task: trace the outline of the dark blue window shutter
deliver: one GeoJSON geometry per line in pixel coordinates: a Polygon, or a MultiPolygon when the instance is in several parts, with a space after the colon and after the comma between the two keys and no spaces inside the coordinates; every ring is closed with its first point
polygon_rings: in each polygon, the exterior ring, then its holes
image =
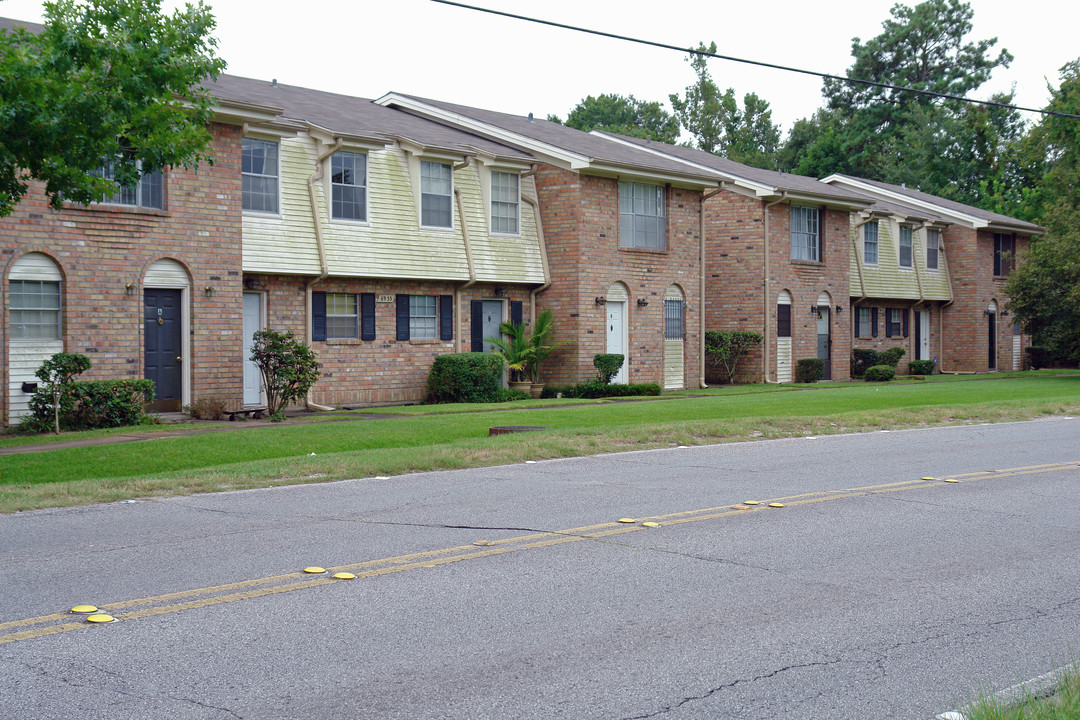
{"type": "Polygon", "coordinates": [[[909,337],[909,310],[905,308],[902,312],[902,334],[904,338],[909,337]]]}
{"type": "Polygon", "coordinates": [[[484,348],[483,335],[483,300],[473,300],[471,303],[471,352],[483,352],[484,348]]]}
{"type": "Polygon", "coordinates": [[[410,339],[410,330],[409,326],[410,314],[410,296],[406,294],[398,294],[396,297],[396,339],[400,341],[406,341],[410,339]]]}
{"type": "Polygon", "coordinates": [[[826,236],[826,225],[827,209],[823,207],[819,209],[819,221],[818,225],[819,231],[819,261],[823,263],[825,262],[826,236]]]}
{"type": "Polygon", "coordinates": [[[367,341],[376,340],[376,305],[374,293],[361,293],[361,339],[367,341]]]}
{"type": "Polygon", "coordinates": [[[878,308],[871,308],[871,337],[878,337],[878,308]]]}
{"type": "Polygon", "coordinates": [[[520,301],[511,301],[510,308],[511,322],[515,324],[519,324],[523,322],[523,303],[520,301]]]}
{"type": "Polygon", "coordinates": [[[326,292],[312,292],[312,339],[315,341],[325,341],[327,338],[326,309],[326,292]]]}
{"type": "Polygon", "coordinates": [[[449,295],[440,295],[439,300],[440,326],[440,339],[444,341],[453,340],[454,335],[453,322],[453,296],[449,295]]]}

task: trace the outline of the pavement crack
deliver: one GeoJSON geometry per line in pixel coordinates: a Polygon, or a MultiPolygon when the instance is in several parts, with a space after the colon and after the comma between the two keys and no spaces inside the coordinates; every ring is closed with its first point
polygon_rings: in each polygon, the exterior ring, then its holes
{"type": "Polygon", "coordinates": [[[787,672],[794,670],[817,667],[826,667],[846,662],[839,657],[838,659],[789,665],[751,678],[739,678],[731,682],[713,688],[699,695],[685,697],[670,705],[665,706],[654,712],[642,715],[628,716],[622,720],[647,720],[658,717],[677,710],[690,703],[707,699],[719,692],[746,684],[752,684],[763,680],[767,680],[787,672]]]}

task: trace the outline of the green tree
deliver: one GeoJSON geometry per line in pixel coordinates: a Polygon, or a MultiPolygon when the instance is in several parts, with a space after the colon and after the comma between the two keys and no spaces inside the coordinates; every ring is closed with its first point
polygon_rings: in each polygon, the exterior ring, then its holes
{"type": "MultiPolygon", "coordinates": [[[[692,53],[689,59],[698,80],[686,88],[683,95],[671,94],[669,98],[678,122],[694,139],[696,147],[707,152],[723,155],[735,161],[761,168],[774,169],[776,161],[775,156],[780,146],[780,129],[772,121],[769,103],[754,93],[744,95],[741,108],[732,87],[721,93],[708,71],[706,54],[692,53]]],[[[716,45],[713,41],[708,47],[700,43],[698,50],[704,53],[716,53],[716,45]]]]}
{"type": "Polygon", "coordinates": [[[267,398],[268,411],[271,419],[276,422],[284,419],[284,409],[289,403],[297,401],[304,397],[320,376],[319,365],[312,350],[294,337],[291,331],[283,332],[268,329],[257,331],[253,334],[253,344],[250,358],[259,368],[267,398]]]}
{"type": "Polygon", "coordinates": [[[158,0],[60,0],[45,3],[45,29],[37,34],[18,28],[10,32],[0,31],[0,217],[10,214],[27,190],[29,179],[42,181],[53,207],[60,207],[64,199],[87,203],[115,193],[118,184],[132,186],[142,173],[177,165],[188,167],[210,160],[208,123],[212,118],[212,98],[200,83],[219,74],[226,64],[214,55],[217,42],[209,35],[215,24],[209,8],[199,3],[165,16],[158,0]],[[105,159],[114,160],[116,181],[106,180],[98,174],[105,159]]]}
{"type": "Polygon", "coordinates": [[[817,110],[812,117],[799,119],[793,125],[783,145],[776,154],[776,170],[817,178],[825,177],[834,173],[852,174],[848,158],[843,150],[841,121],[837,113],[822,108],[817,110]]]}
{"type": "MultiPolygon", "coordinates": [[[[965,96],[983,85],[996,67],[1007,67],[1013,58],[1006,50],[991,54],[997,38],[965,42],[965,38],[972,30],[973,11],[969,4],[955,0],[927,0],[913,7],[897,3],[891,10],[892,17],[883,23],[883,32],[865,43],[856,37],[852,44],[853,65],[845,73],[851,78],[959,96],[965,96]]],[[[865,177],[885,180],[888,169],[903,161],[905,133],[920,116],[912,112],[913,107],[944,107],[950,113],[960,115],[959,103],[912,92],[837,80],[825,80],[823,92],[829,110],[839,113],[844,122],[842,145],[855,172],[865,177]]],[[[947,128],[930,130],[943,135],[947,128]]]]}
{"type": "Polygon", "coordinates": [[[565,125],[587,132],[596,129],[634,137],[652,139],[674,144],[679,138],[679,122],[667,112],[659,102],[637,100],[632,94],[626,97],[615,94],[604,94],[595,97],[590,95],[581,101],[568,115],[565,125]]]}
{"type": "MultiPolygon", "coordinates": [[[[1034,241],[1008,280],[1006,291],[1010,298],[1008,307],[1031,335],[1036,345],[1046,348],[1055,356],[1075,363],[1080,361],[1080,122],[1072,118],[1045,116],[1030,134],[1028,152],[1034,147],[1041,147],[1043,176],[1030,197],[1042,211],[1039,221],[1048,230],[1044,236],[1034,241]]],[[[1058,88],[1051,87],[1051,98],[1047,110],[1080,115],[1080,58],[1064,66],[1060,71],[1061,82],[1058,88]]]]}

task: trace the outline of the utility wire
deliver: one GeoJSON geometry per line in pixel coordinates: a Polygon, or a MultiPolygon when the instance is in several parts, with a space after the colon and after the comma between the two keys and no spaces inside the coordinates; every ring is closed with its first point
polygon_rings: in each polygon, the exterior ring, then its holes
{"type": "Polygon", "coordinates": [[[972,99],[961,96],[867,80],[840,76],[766,62],[751,60],[658,42],[531,17],[467,4],[450,0],[431,0],[437,3],[451,6],[563,29],[670,50],[693,55],[707,57],[808,75],[841,82],[912,93],[927,96],[998,108],[1023,111],[1044,115],[1080,119],[1080,115],[1025,107],[985,100],[972,99]]]}

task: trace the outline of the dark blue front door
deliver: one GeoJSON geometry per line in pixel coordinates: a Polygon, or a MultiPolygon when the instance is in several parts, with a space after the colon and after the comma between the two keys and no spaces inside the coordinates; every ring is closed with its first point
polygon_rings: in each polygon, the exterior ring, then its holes
{"type": "Polygon", "coordinates": [[[144,377],[153,381],[156,386],[155,400],[150,406],[150,410],[158,412],[180,411],[181,407],[182,389],[181,291],[168,289],[145,289],[144,294],[144,377]]]}

